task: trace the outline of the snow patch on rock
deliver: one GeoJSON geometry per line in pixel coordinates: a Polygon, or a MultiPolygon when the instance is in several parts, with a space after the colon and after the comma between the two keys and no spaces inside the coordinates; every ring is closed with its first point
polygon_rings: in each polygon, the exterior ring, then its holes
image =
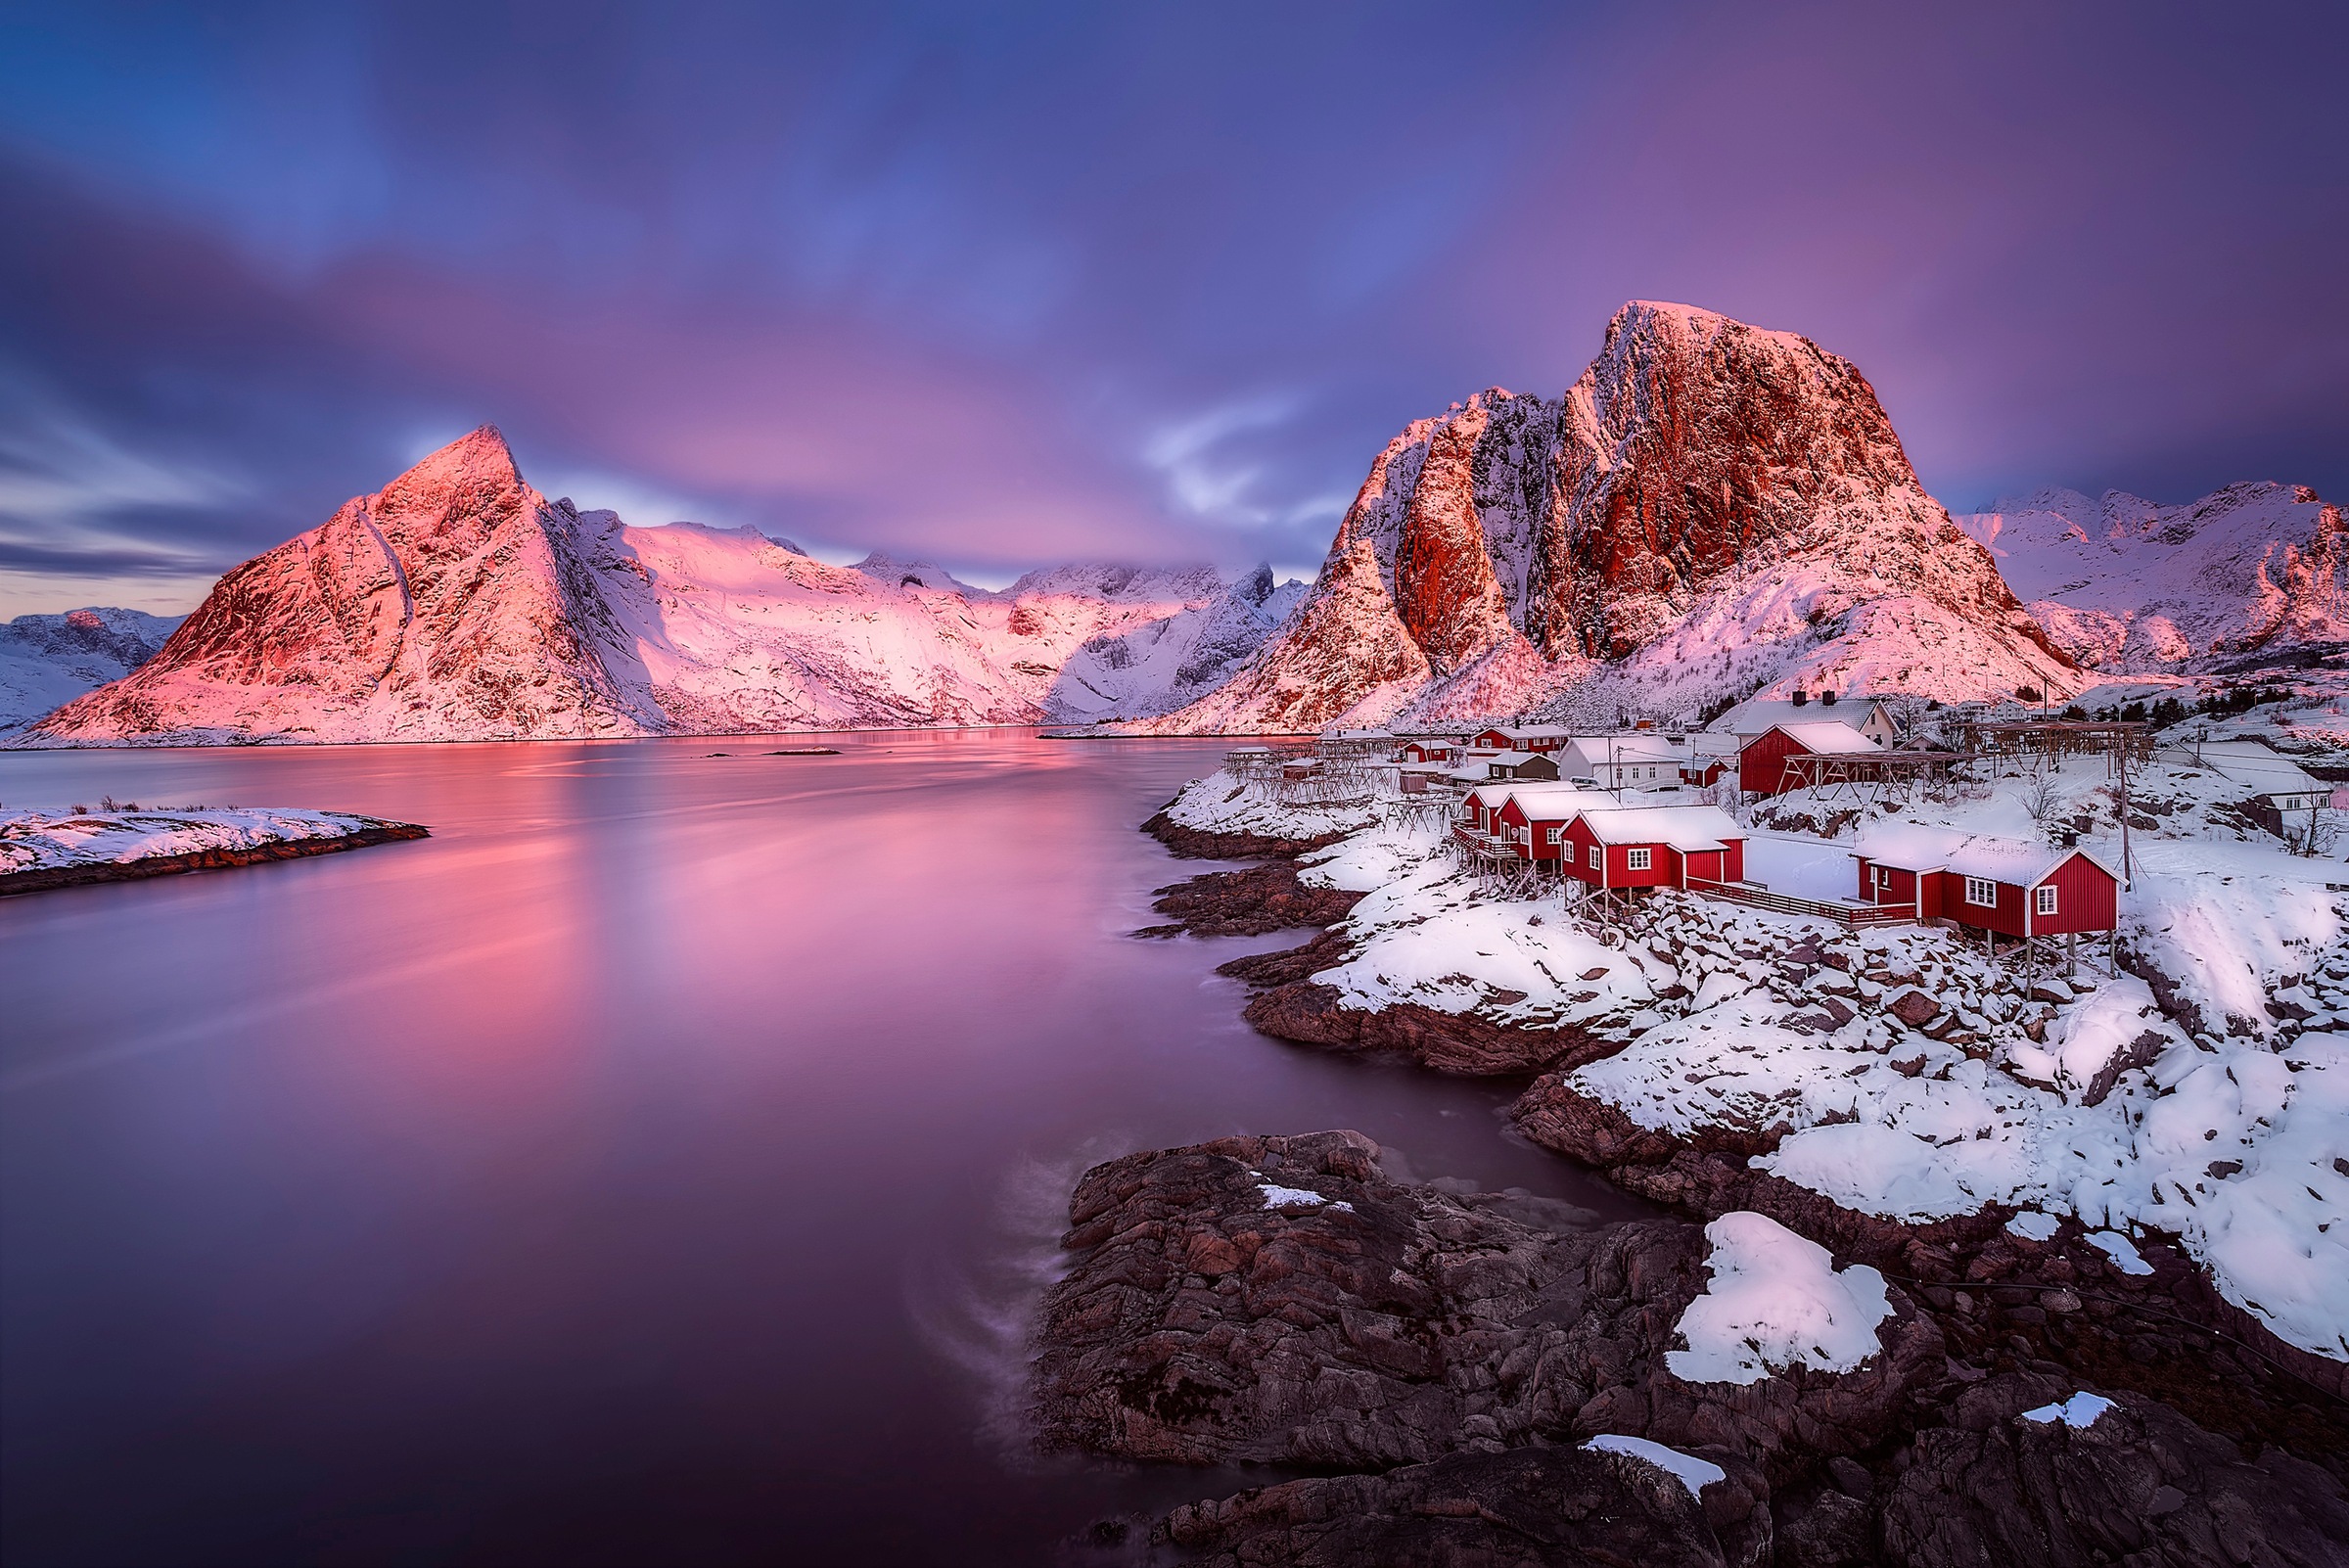
{"type": "Polygon", "coordinates": [[[1882,1274],[1864,1265],[1836,1270],[1827,1251],[1763,1215],[1740,1211],[1722,1216],[1706,1226],[1711,1278],[1706,1290],[1689,1303],[1676,1326],[1689,1348],[1666,1353],[1669,1371],[1685,1382],[1749,1384],[1796,1366],[1834,1372],[1853,1371],[1880,1350],[1876,1326],[1892,1314],[1882,1274]]]}

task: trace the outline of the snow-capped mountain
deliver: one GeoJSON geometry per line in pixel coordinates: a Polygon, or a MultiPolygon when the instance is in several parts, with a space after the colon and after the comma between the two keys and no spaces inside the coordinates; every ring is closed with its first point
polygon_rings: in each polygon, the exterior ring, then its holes
{"type": "Polygon", "coordinates": [[[175,740],[368,741],[576,737],[911,724],[985,724],[1155,713],[1218,678],[1267,633],[1268,573],[1225,583],[1214,574],[1084,567],[1033,576],[996,594],[964,585],[934,566],[876,555],[852,568],[830,566],[750,529],[625,526],[615,514],[548,500],[523,480],[500,434],[486,426],[427,458],[378,493],[349,500],[325,524],[231,571],[153,660],[129,676],[72,701],[26,731],[21,744],[96,744],[175,740]],[[1095,682],[1096,667],[1130,674],[1124,682],[1095,682]]]}
{"type": "Polygon", "coordinates": [[[2340,509],[2306,486],[2272,483],[2235,484],[2187,505],[2165,507],[2116,489],[2095,499],[2071,489],[2050,488],[1957,520],[1967,532],[1989,548],[2016,592],[2056,642],[2081,662],[2108,671],[2136,671],[2194,666],[2300,644],[2349,641],[2349,589],[2343,581],[2349,549],[2340,509]]]}
{"type": "Polygon", "coordinates": [[[126,674],[156,655],[182,619],[114,607],[88,607],[61,614],[26,614],[0,624],[0,735],[7,734],[86,691],[126,674]]]}
{"type": "Polygon", "coordinates": [[[2087,679],[2007,590],[1991,558],[1921,486],[1872,389],[1855,367],[1792,334],[1764,331],[1686,305],[1633,301],[1610,322],[1601,353],[1561,398],[1489,391],[1402,432],[1375,460],[1305,605],[1221,690],[1140,728],[1156,732],[1312,730],[1335,723],[1437,720],[1532,710],[1572,714],[1626,706],[1676,713],[1757,692],[1907,690],[1950,701],[2034,686],[2066,693],[2087,679]]]}

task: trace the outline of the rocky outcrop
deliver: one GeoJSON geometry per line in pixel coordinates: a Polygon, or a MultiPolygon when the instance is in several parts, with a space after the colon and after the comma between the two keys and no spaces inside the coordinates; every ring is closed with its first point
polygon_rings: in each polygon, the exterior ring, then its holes
{"type": "Polygon", "coordinates": [[[1299,1480],[1175,1509],[1156,1528],[1155,1542],[1178,1548],[1207,1568],[1555,1568],[1559,1565],[1636,1565],[1640,1568],[1759,1568],[1772,1560],[1767,1489],[1749,1467],[1722,1449],[1697,1454],[1731,1471],[1728,1478],[1705,1488],[1701,1501],[1680,1481],[1640,1458],[1570,1448],[1521,1448],[1497,1453],[1462,1453],[1380,1474],[1299,1480]]]}
{"type": "Polygon", "coordinates": [[[1405,431],[1379,457],[1339,530],[1320,579],[1295,619],[1214,696],[1147,726],[1165,733],[1296,729],[1403,716],[1415,721],[1557,705],[1561,714],[1632,704],[1678,711],[1761,688],[1902,689],[1955,700],[2025,686],[2068,691],[2084,678],[2008,591],[1991,559],[1922,488],[1875,393],[1855,366],[1789,333],[1767,332],[1689,306],[1634,301],[1615,315],[1598,357],[1560,398],[1489,391],[1405,431]]]}
{"type": "Polygon", "coordinates": [[[1153,910],[1174,917],[1170,923],[1143,929],[1135,935],[1152,937],[1187,934],[1204,937],[1251,936],[1303,927],[1326,927],[1342,919],[1361,897],[1360,893],[1302,885],[1293,860],[1277,859],[1267,864],[1237,871],[1210,873],[1156,890],[1153,910]]]}
{"type": "MultiPolygon", "coordinates": [[[[1496,1024],[1470,1014],[1452,1013],[1413,1003],[1396,1003],[1374,1011],[1347,1006],[1339,991],[1305,978],[1284,979],[1250,999],[1243,1013],[1250,1024],[1266,1035],[1303,1044],[1405,1057],[1433,1070],[1454,1076],[1508,1077],[1572,1067],[1617,1049],[1620,1043],[1573,1027],[1541,1029],[1496,1024]]],[[[1222,970],[1246,981],[1287,972],[1242,962],[1222,970]]],[[[1343,960],[1343,950],[1322,949],[1315,955],[1323,969],[1343,960]]]]}
{"type": "Polygon", "coordinates": [[[1718,1444],[1769,1472],[1800,1469],[1819,1453],[1865,1451],[1892,1429],[1911,1386],[1941,1375],[1940,1333],[1904,1299],[1879,1332],[1883,1353],[1849,1374],[1799,1369],[1748,1385],[1681,1383],[1664,1365],[1678,1316],[1705,1286],[1705,1241],[1696,1227],[1667,1221],[1591,1225],[1581,1212],[1550,1200],[1396,1184],[1378,1169],[1376,1145],[1358,1132],[1244,1138],[1131,1156],[1088,1172],[1071,1202],[1071,1271],[1045,1298],[1036,1369],[1036,1425],[1044,1446],[1175,1463],[1267,1462],[1372,1470],[1602,1432],[1629,1432],[1676,1447],[1718,1444]]]}
{"type": "MultiPolygon", "coordinates": [[[[2097,1562],[2334,1565],[2349,1528],[2340,1476],[2243,1431],[2213,1432],[2175,1407],[2193,1398],[2191,1361],[2229,1356],[2208,1338],[2130,1360],[2154,1371],[2162,1398],[2130,1393],[2039,1352],[2109,1332],[2115,1287],[2071,1231],[2047,1243],[1912,1227],[1904,1261],[1938,1261],[1949,1283],[1891,1289],[1874,1355],[1847,1373],[1779,1368],[1752,1383],[1683,1382],[1666,1364],[1681,1317],[1706,1282],[1708,1254],[1696,1227],[1665,1220],[1605,1223],[1557,1202],[1389,1181],[1361,1133],[1240,1138],[1130,1156],[1089,1171],[1071,1201],[1071,1271],[1043,1302],[1035,1416],[1044,1446],[1185,1465],[1258,1461],[1332,1472],[1178,1508],[1144,1529],[1151,1545],[1230,1565],[1640,1563],[2068,1567],[2097,1562]],[[1583,1447],[1599,1433],[1642,1439],[1718,1468],[1688,1487],[1648,1461],[1583,1447]],[[2024,1337],[2059,1318],[2069,1331],[2024,1337]]],[[[2166,1313],[2188,1271],[2164,1265],[2141,1288],[2166,1313]]],[[[2295,1432],[2293,1449],[2340,1455],[2336,1424],[2295,1432]]]]}
{"type": "Polygon", "coordinates": [[[2056,1379],[2016,1375],[1993,1379],[1958,1398],[1940,1425],[1919,1432],[1895,1463],[1899,1472],[1880,1504],[1883,1559],[1910,1568],[1972,1568],[1981,1564],[2050,1568],[2096,1562],[2156,1563],[2184,1568],[2233,1568],[2242,1564],[2332,1568],[2349,1561],[2349,1505],[2333,1476],[2273,1449],[2249,1454],[2154,1401],[2123,1393],[2084,1426],[2022,1414],[2067,1399],[2075,1385],[2056,1379]]]}

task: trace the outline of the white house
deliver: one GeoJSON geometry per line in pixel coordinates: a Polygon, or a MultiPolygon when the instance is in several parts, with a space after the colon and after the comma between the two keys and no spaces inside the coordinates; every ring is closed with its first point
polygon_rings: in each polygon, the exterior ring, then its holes
{"type": "Polygon", "coordinates": [[[1607,790],[1674,787],[1681,782],[1683,764],[1691,754],[1686,738],[1653,731],[1629,731],[1610,734],[1570,736],[1557,754],[1563,776],[1590,778],[1607,790]]]}
{"type": "Polygon", "coordinates": [[[2301,766],[2258,740],[2207,741],[2198,746],[2183,745],[2162,748],[2161,760],[2174,765],[2198,765],[2210,769],[2279,811],[2304,811],[2329,805],[2333,786],[2309,774],[2301,766]]]}

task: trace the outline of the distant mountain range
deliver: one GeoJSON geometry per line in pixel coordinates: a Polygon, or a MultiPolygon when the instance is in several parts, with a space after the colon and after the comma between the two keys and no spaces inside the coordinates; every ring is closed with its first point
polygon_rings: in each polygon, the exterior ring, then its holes
{"type": "Polygon", "coordinates": [[[62,614],[22,616],[0,624],[0,738],[90,689],[119,678],[154,657],[183,619],[111,607],[88,607],[62,614]]]}
{"type": "Polygon", "coordinates": [[[1968,534],[1989,548],[2011,585],[2057,645],[2085,665],[2118,673],[2220,666],[2245,659],[2271,658],[2291,649],[2349,642],[2349,587],[2342,578],[2349,549],[2340,509],[2306,486],[2257,482],[2231,485],[2188,505],[2165,507],[2116,489],[2096,500],[2070,489],[2050,488],[1957,520],[1968,534]]]}
{"type": "Polygon", "coordinates": [[[751,529],[624,526],[616,514],[545,498],[524,481],[499,432],[485,426],[422,461],[380,492],[347,501],[329,522],[231,571],[154,657],[127,676],[69,702],[23,732],[18,744],[467,740],[1102,719],[1155,714],[1213,688],[1282,621],[1304,585],[1275,586],[1267,568],[1227,580],[1213,572],[1073,566],[1030,575],[997,593],[963,585],[938,567],[876,555],[852,568],[830,566],[751,529]]]}
{"type": "Polygon", "coordinates": [[[2032,687],[2061,697],[2111,671],[2222,668],[2230,661],[2349,640],[2340,510],[2298,485],[2236,484],[2185,508],[2055,489],[1956,520],[1922,488],[1875,393],[1856,367],[1805,340],[1687,306],[1635,300],[1614,316],[1598,356],[1558,398],[1490,390],[1403,431],[1375,460],[1312,586],[1252,574],[1078,565],[1032,573],[998,592],[884,554],[839,568],[749,528],[637,527],[531,489],[494,428],[477,430],[307,532],[231,571],[184,624],[109,609],[0,625],[0,727],[61,705],[12,737],[15,745],[504,739],[914,725],[1114,721],[1144,734],[1298,732],[1356,723],[1441,723],[1503,714],[1598,720],[1627,710],[1675,715],[1799,689],[1972,699],[2032,687]]]}

